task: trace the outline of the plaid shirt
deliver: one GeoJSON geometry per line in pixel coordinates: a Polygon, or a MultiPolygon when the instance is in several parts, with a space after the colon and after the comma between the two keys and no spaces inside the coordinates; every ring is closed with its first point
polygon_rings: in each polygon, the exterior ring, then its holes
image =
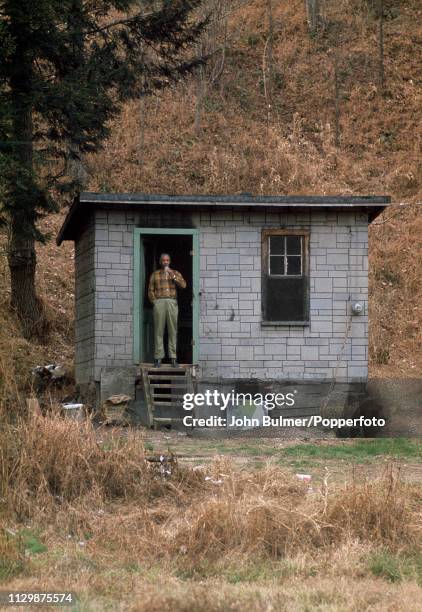
{"type": "Polygon", "coordinates": [[[170,278],[170,274],[166,274],[162,268],[152,273],[149,283],[148,290],[148,296],[151,303],[160,298],[177,298],[176,285],[182,289],[186,288],[186,282],[182,276],[178,271],[173,270],[170,272],[174,273],[174,280],[170,278]]]}

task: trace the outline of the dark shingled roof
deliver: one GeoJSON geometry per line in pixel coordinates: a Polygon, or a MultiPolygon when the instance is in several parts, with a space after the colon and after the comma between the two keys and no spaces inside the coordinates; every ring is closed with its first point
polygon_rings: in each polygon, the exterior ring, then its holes
{"type": "Polygon", "coordinates": [[[237,195],[173,195],[139,194],[132,193],[124,194],[97,193],[83,192],[76,198],[65,219],[57,238],[58,246],[64,240],[70,240],[74,239],[77,227],[77,220],[80,214],[94,207],[121,208],[160,206],[169,209],[174,208],[181,209],[203,209],[214,210],[224,208],[237,208],[257,210],[262,209],[278,210],[289,209],[318,209],[347,210],[352,208],[365,209],[369,211],[370,222],[391,203],[391,198],[387,196],[303,196],[299,195],[287,196],[254,196],[248,193],[244,193],[237,195]]]}

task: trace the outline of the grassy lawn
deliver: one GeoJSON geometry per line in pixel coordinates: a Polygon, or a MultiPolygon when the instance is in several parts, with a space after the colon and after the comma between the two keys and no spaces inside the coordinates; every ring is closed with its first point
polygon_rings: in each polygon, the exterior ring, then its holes
{"type": "Polygon", "coordinates": [[[346,460],[356,462],[364,462],[373,460],[383,456],[398,459],[408,459],[414,461],[420,461],[422,458],[422,446],[421,442],[403,438],[395,438],[393,439],[381,438],[380,439],[360,440],[345,443],[343,442],[324,444],[298,444],[282,449],[280,453],[282,459],[294,459],[341,460],[346,460]]]}
{"type": "Polygon", "coordinates": [[[269,439],[250,439],[205,440],[199,439],[173,438],[169,441],[156,439],[153,443],[148,443],[150,450],[155,453],[171,451],[178,456],[181,463],[198,464],[209,464],[217,457],[221,457],[240,465],[246,465],[252,470],[260,469],[268,462],[276,464],[296,472],[305,471],[318,479],[327,466],[332,473],[345,473],[355,466],[371,470],[381,469],[389,461],[401,465],[412,479],[415,475],[418,480],[422,480],[422,471],[417,468],[420,464],[422,469],[422,442],[414,439],[400,438],[389,439],[385,438],[345,440],[330,439],[313,442],[296,442],[273,438],[269,439]]]}
{"type": "Polygon", "coordinates": [[[312,443],[308,442],[292,443],[274,439],[267,440],[257,439],[232,439],[220,441],[201,440],[197,439],[179,442],[173,440],[167,444],[148,443],[149,450],[156,452],[162,452],[164,447],[182,458],[197,458],[203,460],[209,460],[218,455],[248,460],[252,463],[267,460],[275,460],[282,464],[297,464],[310,465],[322,462],[338,462],[367,463],[375,461],[381,458],[390,458],[396,460],[407,460],[418,463],[422,461],[422,441],[404,438],[380,439],[336,440],[325,440],[312,443]]]}

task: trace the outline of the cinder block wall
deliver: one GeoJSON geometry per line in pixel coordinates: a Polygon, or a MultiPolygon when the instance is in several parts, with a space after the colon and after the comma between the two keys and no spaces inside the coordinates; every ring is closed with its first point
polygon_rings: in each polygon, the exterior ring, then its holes
{"type": "MultiPolygon", "coordinates": [[[[192,223],[201,229],[200,365],[203,379],[292,379],[296,380],[329,379],[335,374],[339,382],[361,382],[367,378],[367,259],[368,251],[367,214],[359,212],[260,213],[234,211],[202,212],[193,216],[192,223]],[[310,327],[282,326],[261,327],[261,229],[265,228],[310,229],[310,327]],[[352,318],[350,336],[339,359],[349,318],[350,299],[364,303],[365,313],[352,318]]],[[[137,212],[97,210],[93,221],[76,245],[76,374],[79,383],[100,380],[102,367],[133,367],[133,228],[139,224],[137,212]]]]}
{"type": "Polygon", "coordinates": [[[95,318],[95,253],[94,218],[92,217],[83,228],[79,237],[75,244],[75,373],[78,383],[87,385],[94,377],[95,318]]]}
{"type": "Polygon", "coordinates": [[[95,265],[96,269],[95,318],[94,378],[99,382],[101,375],[101,369],[107,366],[133,366],[133,231],[135,224],[134,214],[130,211],[116,211],[96,210],[95,215],[95,265]]]}
{"type": "Polygon", "coordinates": [[[368,290],[367,269],[368,243],[367,214],[359,212],[313,212],[296,214],[226,212],[201,213],[201,295],[200,352],[203,377],[207,379],[329,379],[335,375],[339,381],[351,382],[364,381],[367,376],[367,294],[368,290]],[[288,326],[261,327],[261,229],[270,228],[310,229],[310,327],[288,326]],[[364,304],[364,314],[352,318],[349,337],[339,360],[350,316],[350,300],[358,300],[364,304]]]}

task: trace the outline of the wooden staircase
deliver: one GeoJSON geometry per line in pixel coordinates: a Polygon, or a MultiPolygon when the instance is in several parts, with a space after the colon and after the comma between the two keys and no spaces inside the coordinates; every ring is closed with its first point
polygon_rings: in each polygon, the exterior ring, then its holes
{"type": "Polygon", "coordinates": [[[153,364],[143,363],[140,368],[143,384],[148,417],[150,427],[156,429],[161,425],[169,425],[182,423],[183,417],[183,396],[187,393],[193,393],[194,366],[191,364],[179,364],[176,368],[165,364],[155,368],[153,364]]]}

